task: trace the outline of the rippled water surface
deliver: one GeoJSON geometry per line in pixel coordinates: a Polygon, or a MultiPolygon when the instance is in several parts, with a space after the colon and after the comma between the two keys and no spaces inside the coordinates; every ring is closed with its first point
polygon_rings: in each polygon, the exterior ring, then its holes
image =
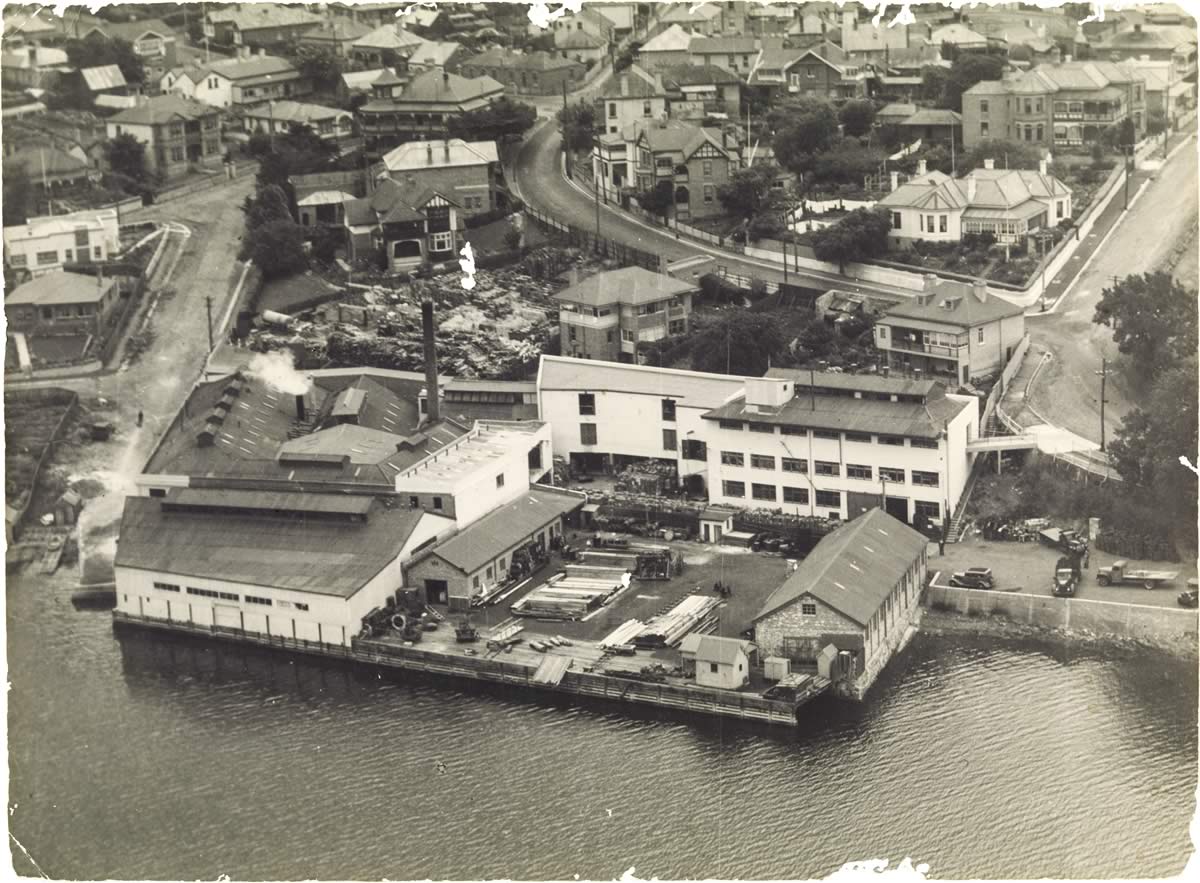
{"type": "MultiPolygon", "coordinates": [[[[9,584],[11,830],[43,872],[59,878],[392,878],[611,878],[634,866],[639,876],[667,878],[800,878],[823,875],[852,859],[912,856],[940,877],[1145,877],[1179,873],[1190,851],[1187,831],[1196,783],[1196,679],[1194,666],[1164,656],[993,639],[918,636],[861,705],[815,704],[804,727],[791,731],[600,705],[535,704],[517,694],[429,681],[387,679],[343,666],[293,659],[257,650],[133,634],[116,639],[106,613],[75,613],[60,588],[18,580],[9,584]]],[[[19,872],[37,873],[17,846],[12,847],[19,872]]]]}

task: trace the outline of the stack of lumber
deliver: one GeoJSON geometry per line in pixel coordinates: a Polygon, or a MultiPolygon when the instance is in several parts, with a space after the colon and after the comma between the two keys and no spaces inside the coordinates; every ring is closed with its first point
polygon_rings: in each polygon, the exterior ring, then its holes
{"type": "Polygon", "coordinates": [[[644,628],[644,624],[639,619],[630,619],[615,629],[599,642],[602,648],[614,647],[630,643],[644,628]]]}
{"type": "Polygon", "coordinates": [[[653,617],[635,637],[633,643],[640,648],[660,648],[674,646],[680,642],[684,636],[710,619],[720,601],[719,597],[703,595],[689,595],[665,613],[653,617]]]}
{"type": "Polygon", "coordinates": [[[578,619],[600,606],[626,585],[624,571],[620,573],[578,574],[568,572],[563,578],[556,578],[531,592],[511,608],[512,612],[519,615],[559,619],[578,619]]]}

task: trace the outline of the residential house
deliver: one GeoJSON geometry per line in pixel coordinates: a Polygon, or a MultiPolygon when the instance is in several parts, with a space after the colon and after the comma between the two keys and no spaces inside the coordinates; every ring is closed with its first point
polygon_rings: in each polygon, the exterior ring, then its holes
{"type": "MultiPolygon", "coordinates": [[[[929,41],[936,46],[949,45],[960,51],[983,51],[993,44],[986,35],[982,34],[959,22],[954,22],[932,30],[929,41]]],[[[1000,41],[996,40],[995,45],[1003,45],[1000,41]]]]}
{"type": "Polygon", "coordinates": [[[203,27],[205,37],[223,45],[267,50],[297,40],[309,31],[320,27],[324,17],[303,9],[300,5],[257,3],[241,3],[205,14],[203,27]]]}
{"type": "Polygon", "coordinates": [[[351,171],[321,172],[290,176],[289,181],[294,192],[297,206],[297,217],[301,226],[344,226],[344,203],[366,196],[366,176],[361,170],[351,171]]]}
{"type": "Polygon", "coordinates": [[[693,297],[698,291],[696,285],[638,267],[627,267],[597,274],[572,284],[553,298],[558,302],[562,352],[568,356],[607,361],[637,362],[639,344],[687,334],[693,297]]]}
{"type": "Polygon", "coordinates": [[[402,183],[411,176],[416,176],[424,186],[449,196],[462,210],[463,217],[469,217],[497,208],[505,203],[504,180],[495,141],[465,142],[460,138],[403,143],[382,156],[380,177],[402,183]]]}
{"type": "Polygon", "coordinates": [[[562,38],[556,37],[555,51],[565,58],[569,58],[582,63],[589,64],[597,63],[607,56],[609,47],[603,40],[584,31],[577,30],[567,32],[562,38]]]}
{"type": "Polygon", "coordinates": [[[1168,61],[1128,60],[1123,64],[1144,80],[1146,94],[1146,109],[1148,115],[1159,114],[1170,121],[1196,106],[1196,86],[1194,79],[1190,81],[1179,77],[1173,64],[1168,61]]]}
{"type": "Polygon", "coordinates": [[[17,332],[34,336],[77,335],[92,335],[99,341],[110,331],[120,302],[119,282],[116,278],[56,270],[36,277],[14,288],[3,301],[9,333],[17,332]]]}
{"type": "Polygon", "coordinates": [[[336,142],[354,135],[354,116],[350,111],[291,100],[273,100],[244,109],[242,116],[242,123],[245,133],[285,134],[295,126],[308,127],[323,140],[336,142]]]}
{"type": "Polygon", "coordinates": [[[849,53],[872,52],[884,52],[889,50],[906,49],[918,42],[924,42],[929,30],[914,26],[876,26],[873,21],[875,11],[860,8],[843,10],[841,17],[841,37],[840,44],[843,51],[849,53]]]}
{"type": "MultiPolygon", "coordinates": [[[[622,40],[637,31],[642,31],[648,25],[648,5],[628,2],[597,2],[587,4],[588,9],[608,20],[612,28],[612,35],[606,39],[622,40]]],[[[603,32],[596,35],[604,37],[603,32]]]]}
{"type": "Polygon", "coordinates": [[[503,84],[509,93],[520,95],[558,95],[575,90],[582,81],[587,67],[580,62],[542,51],[523,53],[503,48],[494,48],[464,60],[460,67],[461,75],[470,78],[487,76],[503,84]]]}
{"type": "MultiPolygon", "coordinates": [[[[418,10],[423,8],[409,3],[398,2],[373,2],[352,4],[338,3],[330,4],[329,9],[335,15],[373,28],[383,24],[392,22],[403,13],[410,8],[418,10]]],[[[432,12],[436,10],[426,10],[432,12]]]]}
{"type": "Polygon", "coordinates": [[[630,151],[634,149],[633,139],[637,131],[637,124],[631,124],[622,132],[598,134],[593,139],[592,161],[593,177],[597,184],[599,198],[608,203],[619,204],[624,208],[629,208],[629,198],[634,195],[636,180],[634,169],[635,165],[630,159],[630,151]]]}
{"type": "Polygon", "coordinates": [[[863,97],[867,94],[868,81],[873,72],[871,66],[860,63],[851,58],[836,45],[827,40],[816,45],[801,49],[765,49],[750,73],[749,84],[758,87],[766,87],[768,94],[773,96],[800,95],[836,100],[863,97]]]}
{"type": "Polygon", "coordinates": [[[314,27],[303,32],[296,41],[300,45],[323,51],[339,59],[351,58],[355,42],[370,33],[372,28],[366,24],[349,19],[335,16],[314,27]]]}
{"type": "Polygon", "coordinates": [[[652,74],[635,64],[614,77],[596,99],[597,111],[597,128],[610,135],[621,133],[632,124],[646,125],[652,121],[665,118],[667,114],[667,96],[664,82],[660,74],[652,74]]]}
{"type": "Polygon", "coordinates": [[[102,95],[122,96],[128,94],[129,87],[119,66],[115,64],[109,64],[95,67],[81,68],[79,72],[85,87],[95,100],[102,95]]]}
{"type": "Polygon", "coordinates": [[[954,179],[938,171],[925,172],[922,162],[915,177],[889,192],[876,204],[891,213],[892,227],[888,235],[897,244],[915,239],[938,241],[959,241],[965,233],[992,233],[998,242],[1019,243],[1036,230],[1054,227],[1072,216],[1071,192],[1062,181],[1049,173],[1044,159],[1038,171],[994,168],[994,160],[986,159],[984,169],[974,169],[962,178],[954,179]]]}
{"type": "MultiPolygon", "coordinates": [[[[62,188],[100,181],[104,173],[89,158],[82,147],[74,146],[65,150],[48,139],[48,146],[38,146],[25,143],[10,152],[6,145],[3,166],[5,176],[27,175],[36,191],[47,196],[62,188]]],[[[5,123],[6,137],[9,124],[5,123]]]]}
{"type": "Polygon", "coordinates": [[[4,51],[0,56],[0,76],[5,87],[19,90],[32,89],[50,89],[59,76],[74,72],[65,51],[56,48],[26,45],[4,51]]]}
{"type": "Polygon", "coordinates": [[[919,108],[916,104],[908,102],[892,102],[877,110],[874,121],[881,126],[898,125],[914,115],[919,108]]]}
{"type": "Polygon", "coordinates": [[[678,647],[685,674],[693,675],[698,686],[734,690],[747,686],[750,682],[750,670],[756,647],[751,641],[692,632],[685,636],[678,647]]]}
{"type": "Polygon", "coordinates": [[[431,70],[414,77],[407,85],[399,98],[369,101],[358,109],[358,117],[368,150],[381,153],[402,142],[433,137],[444,137],[448,121],[453,117],[484,108],[504,95],[504,85],[487,76],[470,79],[443,71],[431,70]]]}
{"type": "Polygon", "coordinates": [[[987,284],[980,279],[970,284],[948,280],[930,274],[925,277],[925,288],[918,296],[890,307],[876,322],[875,343],[890,369],[913,373],[933,379],[943,379],[953,387],[996,376],[1003,370],[1025,334],[1024,307],[988,294],[987,284]]]}
{"type": "Polygon", "coordinates": [[[446,10],[439,8],[434,8],[413,4],[409,4],[404,7],[398,16],[390,16],[378,23],[382,25],[394,21],[410,31],[427,39],[439,39],[449,34],[451,28],[448,20],[449,16],[446,10]]]}
{"type": "Polygon", "coordinates": [[[456,200],[424,185],[413,175],[400,182],[388,178],[381,181],[370,196],[344,202],[344,222],[347,232],[351,260],[362,258],[375,248],[383,249],[388,268],[394,272],[410,271],[429,264],[453,261],[458,253],[464,228],[462,207],[456,200]]]}
{"type": "Polygon", "coordinates": [[[920,616],[920,597],[926,581],[928,538],[878,508],[873,508],[827,535],[767,599],[753,621],[755,640],[763,656],[787,658],[792,668],[834,678],[836,692],[861,699],[920,616]]]}
{"type": "Polygon", "coordinates": [[[662,181],[671,183],[674,190],[674,201],[671,214],[680,221],[719,215],[723,210],[716,196],[717,188],[728,181],[731,174],[739,165],[738,151],[728,135],[719,130],[671,120],[642,128],[635,142],[637,188],[642,192],[653,189],[662,181]]]}
{"type": "Polygon", "coordinates": [[[408,77],[401,78],[390,67],[364,71],[347,71],[342,74],[339,91],[342,98],[347,101],[354,96],[364,96],[369,99],[382,100],[400,97],[408,77]]]}
{"type": "Polygon", "coordinates": [[[80,211],[66,214],[29,218],[25,224],[5,227],[3,233],[5,265],[14,270],[25,272],[34,277],[63,269],[65,264],[81,264],[106,261],[121,250],[120,244],[117,213],[115,209],[80,211]]]}
{"type": "Polygon", "coordinates": [[[52,10],[42,6],[37,7],[29,6],[23,7],[14,5],[6,8],[3,20],[3,43],[7,51],[13,51],[26,46],[50,47],[59,46],[67,41],[68,34],[63,25],[63,18],[54,14],[52,10]]]}
{"type": "Polygon", "coordinates": [[[697,5],[681,4],[671,4],[658,19],[651,33],[657,34],[670,27],[677,25],[689,33],[704,36],[716,36],[726,30],[722,5],[710,2],[697,5]]]}
{"type": "Polygon", "coordinates": [[[397,60],[409,58],[414,52],[428,41],[403,27],[398,20],[392,23],[382,25],[358,38],[351,47],[351,58],[360,64],[375,67],[384,67],[396,64],[397,60]]]}
{"type": "Polygon", "coordinates": [[[724,114],[736,120],[740,117],[741,97],[743,81],[739,76],[722,67],[709,64],[694,64],[663,68],[657,75],[667,90],[668,112],[673,119],[700,119],[713,114],[724,114]]]}
{"type": "Polygon", "coordinates": [[[692,63],[693,57],[690,51],[693,36],[677,24],[672,26],[644,42],[637,52],[637,62],[645,71],[652,72],[660,68],[692,63]]]}
{"type": "Polygon", "coordinates": [[[312,93],[312,82],[284,58],[262,54],[224,59],[203,65],[178,68],[164,74],[161,84],[162,91],[178,93],[218,108],[244,107],[272,100],[302,97],[312,93]]]}
{"type": "Polygon", "coordinates": [[[739,33],[757,37],[773,37],[793,35],[793,31],[803,34],[823,33],[824,22],[815,10],[809,10],[808,6],[820,6],[821,4],[806,3],[802,5],[745,3],[744,8],[744,26],[726,27],[726,33],[739,33]]]}
{"type": "Polygon", "coordinates": [[[1128,118],[1132,120],[1139,137],[1145,129],[1146,104],[1145,83],[1135,70],[1117,63],[1101,61],[1062,62],[1039,65],[1029,71],[1001,80],[980,82],[963,93],[963,136],[966,147],[970,148],[983,139],[1003,139],[1030,142],[1058,152],[1065,148],[1084,148],[1099,141],[1104,130],[1128,118]]]}
{"type": "Polygon", "coordinates": [[[177,66],[177,42],[174,30],[159,18],[147,18],[124,22],[115,22],[99,20],[83,31],[83,39],[93,33],[99,33],[111,39],[120,39],[130,43],[135,53],[147,68],[159,72],[177,66]]]}
{"type": "MultiPolygon", "coordinates": [[[[612,19],[600,12],[598,8],[593,8],[593,4],[583,4],[578,13],[564,10],[565,14],[549,23],[554,36],[556,48],[561,48],[561,41],[565,41],[569,33],[584,33],[602,42],[606,52],[608,47],[616,42],[616,25],[612,19]]],[[[543,32],[542,28],[531,24],[529,30],[530,36],[536,36],[543,32]]]]}
{"type": "Polygon", "coordinates": [[[407,58],[408,69],[413,75],[435,69],[439,69],[458,74],[462,61],[466,56],[466,51],[462,44],[451,41],[428,41],[415,48],[407,58]]]}
{"type": "MultiPolygon", "coordinates": [[[[693,37],[690,41],[688,49],[689,61],[684,63],[706,64],[722,67],[740,76],[748,76],[758,62],[759,57],[764,48],[776,48],[782,44],[782,39],[774,40],[751,37],[725,35],[711,38],[693,37]]],[[[659,67],[667,66],[660,63],[659,67]]]]}
{"type": "Polygon", "coordinates": [[[963,119],[961,114],[950,110],[934,108],[921,108],[898,124],[903,129],[905,144],[920,139],[924,144],[937,143],[948,144],[952,141],[959,146],[963,143],[963,119]]]}
{"type": "Polygon", "coordinates": [[[886,484],[888,511],[901,520],[918,524],[937,518],[961,495],[972,466],[966,447],[978,424],[978,398],[948,394],[946,385],[929,378],[911,380],[870,375],[816,374],[800,369],[770,369],[764,378],[744,378],[742,391],[702,416],[705,426],[698,436],[706,445],[708,501],[715,505],[779,509],[788,514],[846,520],[878,502],[886,484]]]}
{"type": "Polygon", "coordinates": [[[1117,62],[1138,59],[1170,62],[1178,79],[1195,78],[1197,70],[1197,31],[1194,22],[1190,25],[1149,26],[1138,23],[1109,35],[1092,45],[1095,58],[1117,62]]]}
{"type": "Polygon", "coordinates": [[[131,135],[145,146],[145,156],[148,169],[167,178],[177,177],[195,169],[216,167],[222,160],[220,112],[213,106],[179,94],[166,94],[140,98],[135,106],[121,111],[106,121],[107,133],[110,139],[122,135],[131,135]]]}

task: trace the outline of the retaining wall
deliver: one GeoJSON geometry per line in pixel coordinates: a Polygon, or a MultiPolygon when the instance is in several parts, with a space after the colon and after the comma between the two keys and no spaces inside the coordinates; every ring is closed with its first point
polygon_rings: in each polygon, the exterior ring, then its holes
{"type": "Polygon", "coordinates": [[[951,610],[968,615],[997,617],[1033,627],[1108,636],[1169,647],[1180,642],[1194,644],[1200,631],[1200,615],[1196,610],[1074,598],[1057,598],[1052,596],[947,587],[935,584],[928,587],[925,596],[925,606],[951,610]]]}

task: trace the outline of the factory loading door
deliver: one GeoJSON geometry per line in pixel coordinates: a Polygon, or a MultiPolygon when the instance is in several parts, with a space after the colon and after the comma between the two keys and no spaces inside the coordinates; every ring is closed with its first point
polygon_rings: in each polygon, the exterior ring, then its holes
{"type": "Polygon", "coordinates": [[[218,604],[213,606],[214,625],[217,627],[241,630],[242,624],[241,611],[239,607],[218,604]]]}
{"type": "Polygon", "coordinates": [[[885,506],[887,514],[905,523],[909,523],[908,512],[908,500],[905,498],[899,498],[890,496],[886,498],[885,506]]]}
{"type": "Polygon", "coordinates": [[[446,580],[426,579],[424,582],[427,603],[444,604],[448,604],[448,584],[446,580]]]}

